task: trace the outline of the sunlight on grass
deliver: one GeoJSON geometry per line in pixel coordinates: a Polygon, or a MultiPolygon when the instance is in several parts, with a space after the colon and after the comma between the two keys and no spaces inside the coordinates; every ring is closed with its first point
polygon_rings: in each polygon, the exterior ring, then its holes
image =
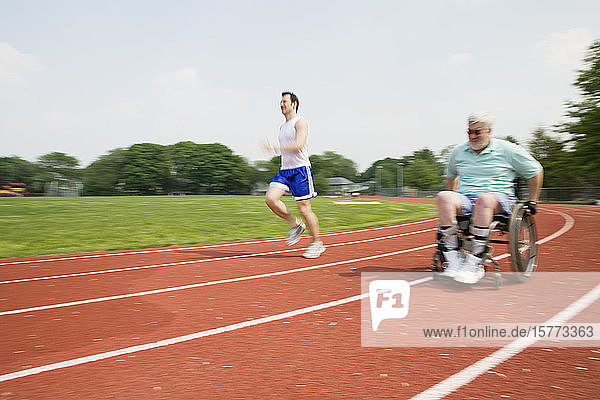
{"type": "MultiPolygon", "coordinates": [[[[2,221],[2,235],[0,239],[0,258],[80,252],[157,247],[176,245],[201,244],[286,236],[287,225],[268,210],[261,196],[153,196],[147,197],[6,198],[0,198],[0,217],[2,221]]],[[[381,204],[339,205],[334,203],[336,199],[318,196],[312,203],[313,209],[318,216],[322,233],[386,225],[417,220],[436,216],[435,206],[429,205],[380,200],[381,204]]],[[[293,212],[298,215],[294,200],[285,196],[284,201],[293,212]]]]}

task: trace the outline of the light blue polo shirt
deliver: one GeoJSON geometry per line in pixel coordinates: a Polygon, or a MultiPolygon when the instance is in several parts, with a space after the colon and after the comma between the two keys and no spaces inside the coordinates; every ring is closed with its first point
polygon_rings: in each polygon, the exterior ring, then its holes
{"type": "Polygon", "coordinates": [[[516,175],[529,179],[537,175],[542,169],[541,164],[536,160],[522,147],[513,143],[500,139],[490,138],[490,143],[482,152],[478,154],[472,150],[467,142],[454,148],[449,158],[445,173],[447,178],[460,178],[457,191],[464,194],[473,194],[485,192],[499,192],[514,196],[514,190],[513,181],[516,175]]]}

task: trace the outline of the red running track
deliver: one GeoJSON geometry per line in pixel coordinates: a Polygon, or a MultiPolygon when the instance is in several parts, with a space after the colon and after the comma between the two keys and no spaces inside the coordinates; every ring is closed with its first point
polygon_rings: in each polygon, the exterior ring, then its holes
{"type": "MultiPolygon", "coordinates": [[[[394,226],[324,235],[327,250],[319,259],[307,260],[301,257],[306,238],[293,248],[286,247],[283,239],[24,259],[0,260],[0,310],[2,347],[0,351],[0,399],[99,399],[310,398],[319,399],[410,398],[421,394],[422,398],[598,398],[600,375],[600,347],[528,348],[465,379],[474,364],[495,352],[499,348],[361,348],[360,321],[360,274],[369,271],[422,271],[430,267],[436,221],[432,219],[394,226]],[[441,388],[436,396],[430,395],[432,389],[441,388]]],[[[540,271],[600,272],[599,233],[600,207],[545,205],[536,217],[539,239],[548,238],[540,247],[540,271]]],[[[600,307],[597,299],[586,311],[598,314],[600,307]]],[[[510,269],[507,257],[500,262],[504,271],[510,269]]]]}

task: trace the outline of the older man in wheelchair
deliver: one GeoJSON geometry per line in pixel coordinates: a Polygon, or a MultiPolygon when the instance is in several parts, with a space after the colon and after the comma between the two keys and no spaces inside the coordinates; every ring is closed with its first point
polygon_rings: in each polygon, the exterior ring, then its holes
{"type": "Polygon", "coordinates": [[[537,161],[523,148],[510,142],[491,137],[493,117],[486,112],[477,112],[468,117],[468,142],[456,146],[450,155],[446,169],[446,190],[439,193],[437,199],[439,221],[438,236],[438,251],[436,255],[442,266],[441,275],[466,284],[475,284],[485,276],[485,261],[490,258],[490,232],[498,223],[506,232],[515,218],[509,218],[513,209],[518,210],[520,223],[524,215],[529,218],[536,213],[536,206],[543,180],[543,170],[541,164],[537,161]],[[528,183],[528,200],[516,207],[517,201],[514,189],[514,181],[516,176],[524,177],[528,183]],[[470,219],[468,230],[459,225],[459,220],[464,221],[470,219]]]}

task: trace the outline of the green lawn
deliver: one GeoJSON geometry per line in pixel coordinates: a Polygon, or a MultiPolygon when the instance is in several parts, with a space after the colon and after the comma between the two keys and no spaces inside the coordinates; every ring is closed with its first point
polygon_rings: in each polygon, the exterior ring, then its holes
{"type": "MultiPolygon", "coordinates": [[[[287,232],[287,224],[269,211],[262,196],[146,196],[140,197],[0,198],[0,219],[2,226],[0,241],[0,258],[109,250],[116,250],[179,245],[211,243],[285,236],[287,232]]],[[[335,198],[318,197],[312,201],[313,209],[319,218],[322,232],[331,232],[411,221],[436,216],[435,206],[381,200],[381,204],[343,205],[334,204],[335,198]]],[[[293,198],[285,197],[284,202],[298,215],[293,198]]],[[[357,202],[367,200],[352,199],[357,202]]]]}

